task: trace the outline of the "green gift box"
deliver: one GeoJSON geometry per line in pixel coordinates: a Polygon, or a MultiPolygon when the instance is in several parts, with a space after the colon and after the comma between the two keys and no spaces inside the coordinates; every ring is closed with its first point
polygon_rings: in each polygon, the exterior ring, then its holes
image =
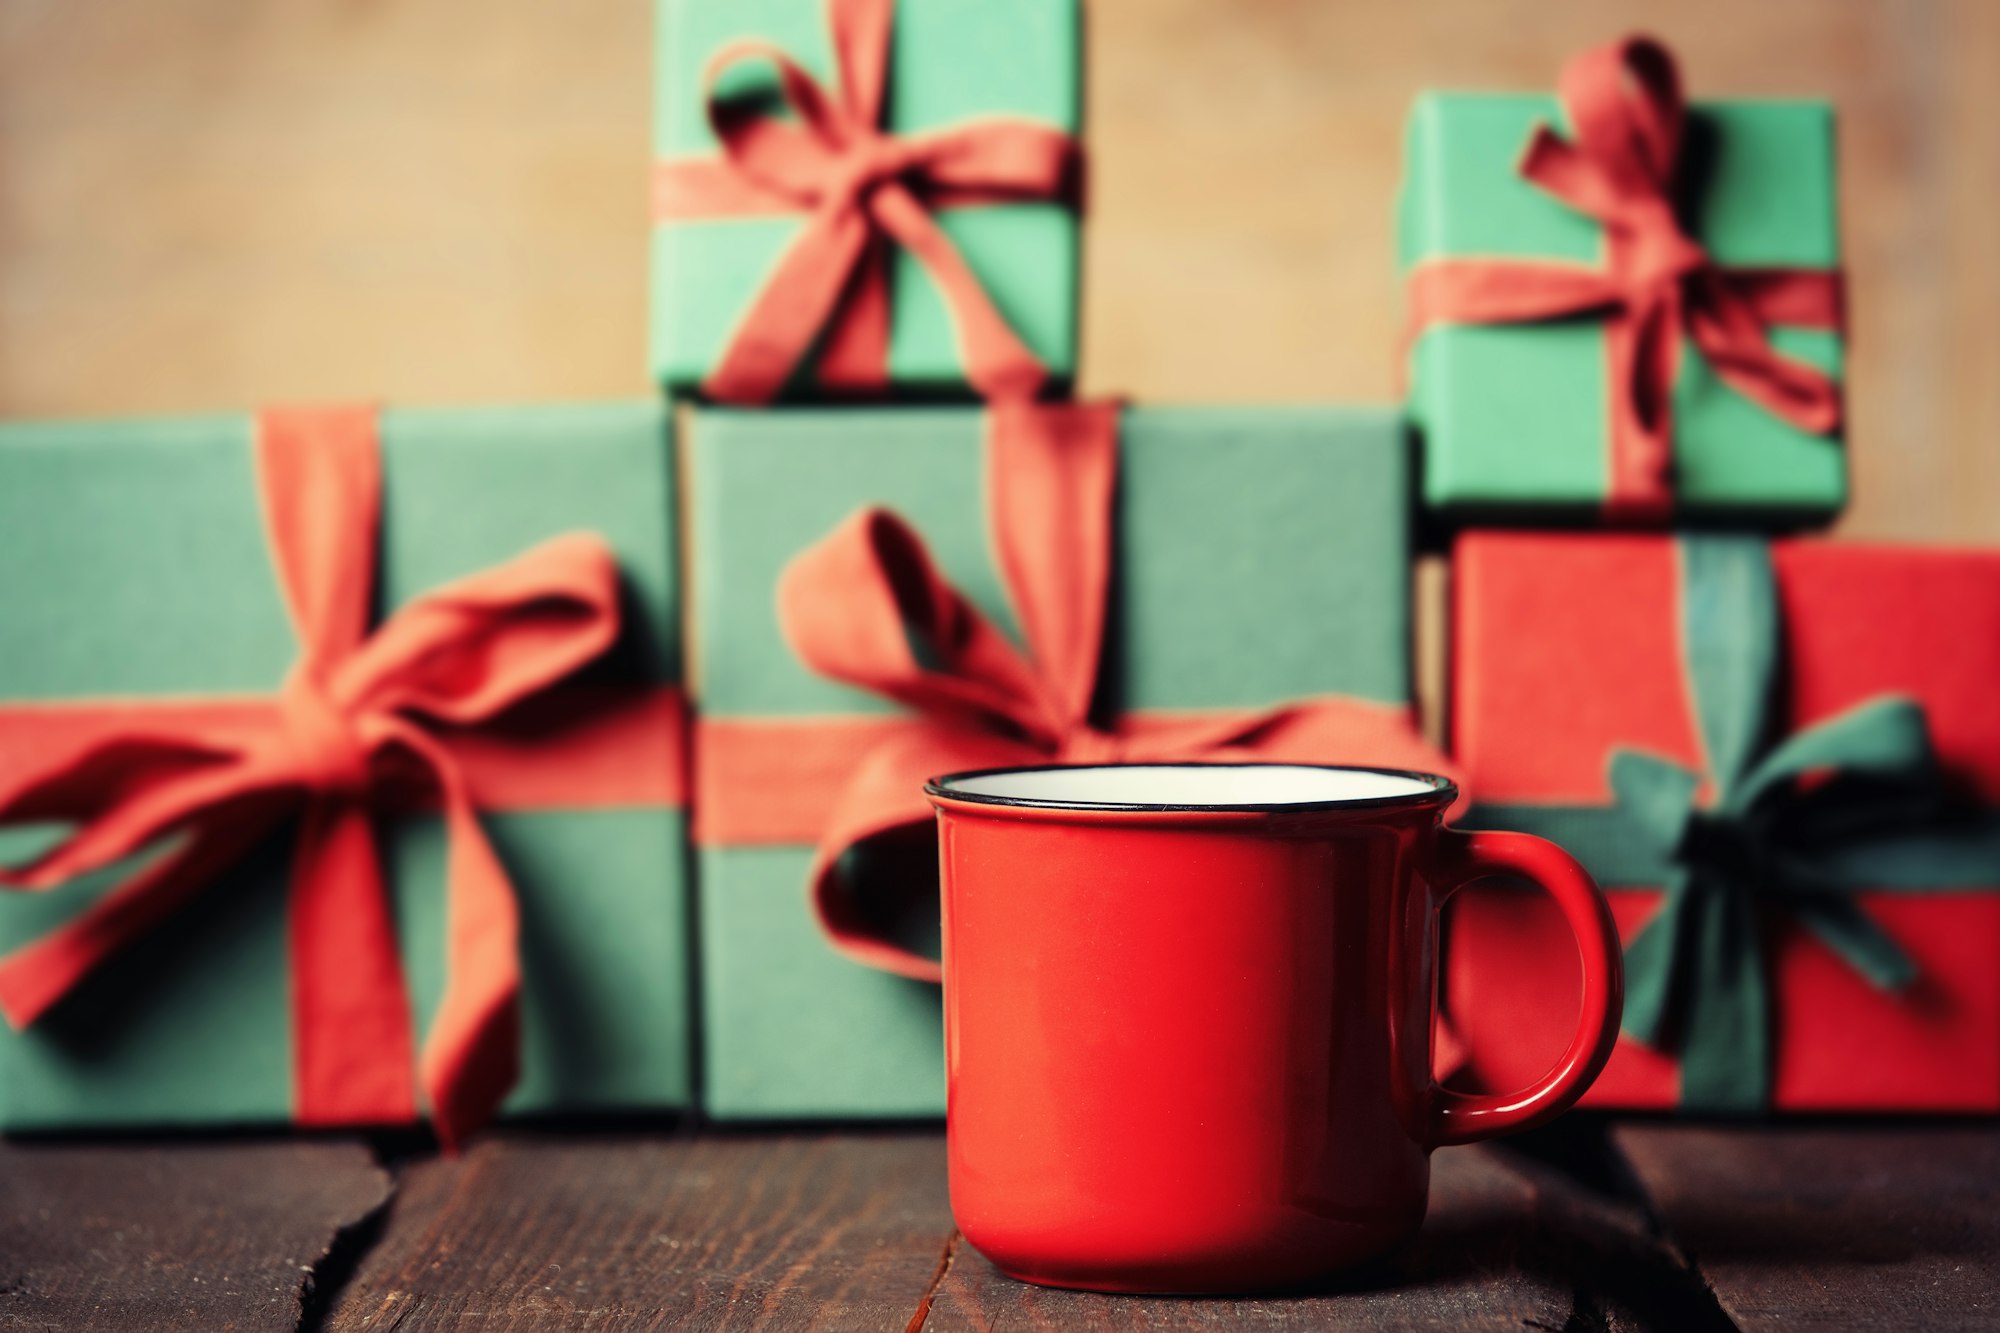
{"type": "Polygon", "coordinates": [[[1784,525],[1827,518],[1841,509],[1847,491],[1845,454],[1834,428],[1845,355],[1840,323],[1833,111],[1821,101],[1722,100],[1682,106],[1670,55],[1640,41],[1584,54],[1564,74],[1564,97],[1430,92],[1420,97],[1409,121],[1398,223],[1400,263],[1411,283],[1408,410],[1421,434],[1425,506],[1456,517],[1580,519],[1629,506],[1657,520],[1672,514],[1784,525]],[[1683,313],[1658,325],[1663,343],[1679,345],[1678,366],[1655,367],[1664,403],[1655,458],[1665,475],[1632,483],[1617,461],[1644,418],[1647,370],[1622,368],[1619,338],[1638,339],[1634,323],[1671,298],[1683,313]],[[1766,380],[1822,372],[1812,411],[1780,415],[1718,371],[1747,349],[1766,380]],[[1498,292],[1468,290],[1499,278],[1521,300],[1515,268],[1544,268],[1574,290],[1533,296],[1533,310],[1509,309],[1498,292]],[[1588,197],[1619,172],[1648,179],[1610,203],[1588,197]],[[1664,167],[1617,155],[1660,134],[1664,167]],[[1717,333],[1718,301],[1751,323],[1717,333]],[[1611,127],[1593,136],[1579,132],[1578,109],[1611,127]],[[1735,340],[1722,356],[1694,333],[1735,340]],[[1451,286],[1442,300],[1426,281],[1451,286]],[[1768,352],[1794,364],[1774,368],[1768,352]]]}
{"type": "MultiPolygon", "coordinates": [[[[986,416],[975,408],[911,408],[859,410],[696,410],[689,432],[697,873],[705,1111],[725,1120],[936,1116],[945,1110],[943,1047],[937,987],[860,966],[835,952],[812,915],[806,887],[827,808],[869,744],[908,717],[880,699],[814,675],[791,651],[773,604],[782,571],[864,506],[888,508],[921,534],[940,572],[982,612],[1019,639],[987,530],[986,416]]],[[[1120,420],[1113,581],[1097,697],[1105,717],[1228,713],[1314,696],[1347,695],[1401,719],[1410,700],[1408,444],[1392,411],[1301,408],[1131,408],[1120,420]]],[[[869,850],[920,892],[912,936],[935,935],[935,850],[927,832],[910,846],[869,850]]]]}
{"type": "MultiPolygon", "coordinates": [[[[825,0],[660,0],[657,10],[655,132],[657,155],[651,289],[651,363],[658,382],[675,393],[699,388],[715,371],[755,303],[814,220],[816,182],[786,198],[753,170],[747,177],[730,169],[708,107],[710,63],[733,46],[755,42],[786,54],[838,105],[854,95],[835,59],[836,31],[854,28],[853,6],[825,0]],[[692,166],[699,180],[686,185],[682,169],[692,166]]],[[[887,33],[864,38],[888,45],[883,104],[874,125],[892,145],[978,126],[1031,125],[1074,138],[1079,128],[1081,23],[1077,0],[900,0],[887,33]]],[[[992,179],[993,197],[929,189],[919,172],[909,184],[1006,325],[1061,388],[1073,375],[1076,348],[1079,219],[1073,200],[1021,196],[1020,182],[992,179]]],[[[880,260],[888,303],[886,342],[860,361],[810,350],[789,386],[802,396],[899,390],[928,394],[965,391],[968,370],[944,290],[908,246],[891,240],[880,260]]],[[[716,74],[715,96],[776,111],[783,89],[769,60],[745,58],[716,74]]]]}
{"type": "MultiPolygon", "coordinates": [[[[382,486],[373,626],[442,585],[511,560],[559,533],[593,533],[615,557],[619,634],[606,653],[516,714],[514,765],[556,799],[486,801],[471,778],[482,825],[513,885],[520,913],[520,1076],[502,1109],[513,1113],[635,1112],[687,1106],[691,1095],[691,987],[686,936],[686,839],[678,789],[680,660],[672,453],[664,410],[650,403],[508,409],[384,411],[376,421],[382,486]],[[607,763],[625,773],[632,793],[601,780],[607,763]]],[[[302,652],[275,571],[250,417],[0,426],[0,616],[9,649],[0,655],[0,790],[21,780],[38,724],[110,703],[147,718],[218,701],[265,707],[302,652]]],[[[0,1125],[10,1130],[275,1123],[303,1117],[295,1098],[294,975],[288,950],[288,902],[299,819],[286,819],[20,1031],[0,1031],[0,1125]]],[[[446,835],[439,815],[410,803],[369,807],[417,1034],[427,1033],[446,988],[446,835]]],[[[79,919],[135,868],[127,860],[45,893],[0,893],[0,949],[16,951],[79,919]]],[[[0,831],[0,861],[19,866],[64,831],[22,824],[0,831]]]]}

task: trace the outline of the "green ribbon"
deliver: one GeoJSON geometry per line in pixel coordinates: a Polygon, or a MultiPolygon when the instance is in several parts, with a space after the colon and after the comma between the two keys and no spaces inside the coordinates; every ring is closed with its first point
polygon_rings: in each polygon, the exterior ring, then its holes
{"type": "Polygon", "coordinates": [[[1702,775],[1656,755],[1618,747],[1608,757],[1612,807],[1482,806],[1470,813],[1468,825],[1533,832],[1566,846],[1606,885],[1661,885],[1661,910],[1626,947],[1625,1030],[1646,1044],[1680,1054],[1683,1104],[1706,1111],[1748,1113],[1769,1105],[1771,1068],[1770,995],[1758,920],[1765,904],[1786,909],[1873,986],[1886,992],[1906,988],[1916,977],[1910,958],[1852,898],[1856,889],[1974,889],[2000,884],[2000,816],[1954,808],[1945,791],[1920,704],[1904,696],[1882,695],[1770,744],[1781,629],[1773,569],[1765,543],[1755,538],[1693,536],[1680,539],[1682,649],[1690,695],[1709,766],[1712,800],[1696,803],[1702,775]]]}

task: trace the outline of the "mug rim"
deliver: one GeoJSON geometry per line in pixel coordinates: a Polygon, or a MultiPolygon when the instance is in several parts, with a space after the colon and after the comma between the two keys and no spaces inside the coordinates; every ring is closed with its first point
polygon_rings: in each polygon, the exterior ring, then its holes
{"type": "Polygon", "coordinates": [[[1119,815],[1181,814],[1254,815],[1317,814],[1449,807],[1459,796],[1457,784],[1444,775],[1420,770],[1370,765],[1295,763],[1277,761],[1119,761],[1096,763],[1047,763],[1008,765],[950,772],[927,779],[922,791],[936,805],[966,805],[1026,811],[1069,811],[1119,815]],[[1406,779],[1424,783],[1427,790],[1382,795],[1285,802],[1216,802],[1212,803],[1112,802],[1003,795],[955,790],[949,785],[971,779],[1081,769],[1135,769],[1214,768],[1305,769],[1406,779]]]}

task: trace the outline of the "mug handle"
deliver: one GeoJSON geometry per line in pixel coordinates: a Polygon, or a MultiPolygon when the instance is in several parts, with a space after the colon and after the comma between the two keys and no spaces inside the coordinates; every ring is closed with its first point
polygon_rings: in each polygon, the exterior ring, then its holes
{"type": "Polygon", "coordinates": [[[1434,1146],[1467,1144],[1543,1124],[1574,1104],[1604,1068],[1617,1041],[1622,1014],[1623,978],[1621,943],[1605,897],[1587,871],[1567,852],[1551,842],[1520,832],[1441,830],[1441,853],[1433,874],[1440,904],[1471,883],[1498,875],[1525,878],[1555,899],[1572,931],[1581,956],[1583,993],[1578,1025],[1567,1050],[1542,1079],[1524,1090],[1505,1094],[1468,1094],[1433,1084],[1430,1139],[1434,1146]]]}

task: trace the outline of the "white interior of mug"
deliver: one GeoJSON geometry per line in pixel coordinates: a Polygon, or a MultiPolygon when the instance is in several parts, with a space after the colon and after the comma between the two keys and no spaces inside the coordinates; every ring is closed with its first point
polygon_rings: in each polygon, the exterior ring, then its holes
{"type": "Polygon", "coordinates": [[[1442,789],[1443,781],[1413,774],[1378,770],[1259,764],[1255,765],[1124,765],[1027,769],[958,775],[940,779],[933,785],[941,794],[978,800],[1108,808],[1227,808],[1332,805],[1429,795],[1442,789]]]}

